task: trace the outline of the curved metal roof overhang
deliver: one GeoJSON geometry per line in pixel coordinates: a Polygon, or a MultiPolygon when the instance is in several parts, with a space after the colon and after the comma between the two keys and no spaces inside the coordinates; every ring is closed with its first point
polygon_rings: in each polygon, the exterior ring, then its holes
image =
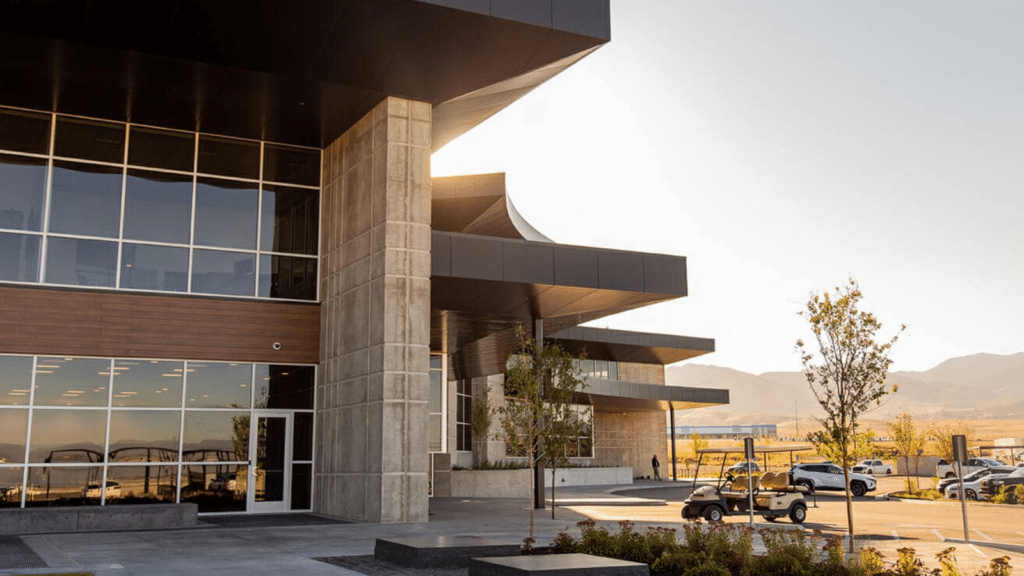
{"type": "Polygon", "coordinates": [[[579,395],[581,401],[592,405],[597,412],[617,412],[622,413],[664,411],[672,409],[691,409],[729,403],[729,389],[695,388],[624,382],[589,378],[585,392],[579,395]]]}
{"type": "Polygon", "coordinates": [[[151,0],[142,4],[133,0],[41,0],[6,4],[0,24],[0,72],[9,88],[0,92],[0,104],[323,148],[389,95],[428,102],[435,106],[434,149],[457,137],[610,39],[609,0],[508,0],[492,3],[488,0],[217,0],[151,0]]]}
{"type": "Polygon", "coordinates": [[[450,372],[452,379],[503,373],[506,356],[517,348],[514,330],[517,325],[530,325],[534,319],[543,319],[546,333],[552,334],[590,320],[655,303],[686,296],[686,257],[641,253],[435,231],[432,235],[431,322],[431,348],[454,354],[450,372]]]}

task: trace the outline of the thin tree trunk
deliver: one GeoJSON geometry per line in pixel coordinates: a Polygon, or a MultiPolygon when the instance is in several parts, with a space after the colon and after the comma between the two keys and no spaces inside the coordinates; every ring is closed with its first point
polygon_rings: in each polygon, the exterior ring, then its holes
{"type": "Polygon", "coordinates": [[[530,512],[529,517],[530,522],[529,527],[529,538],[532,540],[534,536],[534,504],[533,500],[536,488],[535,486],[536,464],[535,458],[531,457],[530,476],[530,495],[529,508],[530,512]]]}
{"type": "Polygon", "coordinates": [[[842,460],[840,464],[843,470],[845,485],[846,504],[848,520],[849,552],[851,557],[855,554],[854,533],[854,525],[852,501],[852,496],[850,486],[849,470],[846,464],[848,460],[848,446],[844,440],[842,447],[842,460]]]}
{"type": "Polygon", "coordinates": [[[553,465],[552,469],[551,492],[551,518],[555,520],[555,487],[556,469],[553,465]]]}

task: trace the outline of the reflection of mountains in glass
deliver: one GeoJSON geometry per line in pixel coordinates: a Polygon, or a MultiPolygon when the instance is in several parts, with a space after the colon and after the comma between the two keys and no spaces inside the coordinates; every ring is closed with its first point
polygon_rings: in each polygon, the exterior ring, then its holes
{"type": "Polygon", "coordinates": [[[18,463],[24,461],[24,444],[0,444],[0,463],[18,463]]]}

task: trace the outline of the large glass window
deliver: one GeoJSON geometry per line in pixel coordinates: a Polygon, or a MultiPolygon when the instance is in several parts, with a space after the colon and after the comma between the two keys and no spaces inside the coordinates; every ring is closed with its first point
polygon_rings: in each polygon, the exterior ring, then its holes
{"type": "Polygon", "coordinates": [[[27,506],[125,504],[156,502],[196,502],[201,512],[246,510],[248,462],[257,456],[250,453],[250,429],[262,419],[282,423],[291,414],[291,464],[285,469],[292,473],[290,503],[293,510],[308,510],[311,505],[314,418],[315,366],[216,362],[0,355],[0,507],[19,507],[24,494],[27,506]],[[253,420],[250,396],[257,389],[259,419],[253,420]],[[26,485],[22,477],[27,465],[29,479],[26,485]],[[180,405],[183,394],[188,405],[180,405]]]}
{"type": "Polygon", "coordinates": [[[202,250],[196,249],[193,255],[193,270],[191,291],[197,293],[216,294],[234,296],[253,296],[255,287],[255,255],[249,253],[202,250]]]}
{"type": "Polygon", "coordinates": [[[257,186],[252,183],[204,178],[198,181],[196,187],[196,212],[194,241],[198,245],[243,249],[256,249],[256,244],[258,193],[257,186]]]}
{"type": "Polygon", "coordinates": [[[132,290],[209,294],[235,297],[316,301],[318,284],[320,150],[59,115],[0,108],[0,282],[37,283],[132,290]],[[50,145],[50,123],[56,122],[54,144],[50,145]]]}
{"type": "Polygon", "coordinates": [[[456,422],[457,450],[462,451],[472,451],[472,445],[471,420],[472,418],[472,381],[468,379],[459,381],[457,392],[457,415],[456,422]]]}
{"type": "Polygon", "coordinates": [[[117,264],[117,243],[104,241],[67,238],[51,237],[48,241],[47,253],[46,276],[47,283],[54,284],[103,287],[114,287],[116,282],[117,264]]]}
{"type": "Polygon", "coordinates": [[[47,175],[47,163],[45,159],[30,157],[21,157],[8,154],[0,154],[0,228],[14,230],[41,231],[42,227],[47,175]]]}
{"type": "Polygon", "coordinates": [[[124,288],[173,292],[186,292],[188,288],[188,261],[189,257],[188,248],[125,243],[122,248],[122,254],[120,286],[124,288]]]}
{"type": "Polygon", "coordinates": [[[54,161],[51,190],[49,232],[111,238],[118,238],[119,231],[122,179],[122,169],[115,167],[58,161],[54,161]]]}
{"type": "Polygon", "coordinates": [[[184,244],[188,244],[191,232],[192,176],[161,172],[137,170],[133,169],[128,171],[126,183],[125,200],[124,239],[184,244]]]}
{"type": "Polygon", "coordinates": [[[41,236],[32,235],[7,233],[0,233],[0,281],[21,282],[38,282],[41,236]]]}
{"type": "Polygon", "coordinates": [[[444,389],[443,384],[442,357],[438,355],[431,355],[429,374],[430,383],[429,400],[429,432],[428,445],[429,451],[443,451],[442,434],[444,430],[443,397],[444,389]]]}

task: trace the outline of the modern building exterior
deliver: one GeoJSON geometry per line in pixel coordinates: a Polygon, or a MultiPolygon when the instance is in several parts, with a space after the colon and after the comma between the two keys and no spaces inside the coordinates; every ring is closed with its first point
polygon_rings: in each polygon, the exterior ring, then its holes
{"type": "Polygon", "coordinates": [[[468,419],[473,404],[501,395],[501,376],[519,324],[586,357],[590,385],[579,412],[593,421],[593,434],[578,441],[580,462],[595,465],[640,465],[665,445],[664,411],[728,402],[725,391],[665,387],[663,365],[714,350],[713,340],[580,327],[593,319],[686,295],[686,258],[554,244],[523,221],[506,196],[501,174],[431,180],[430,154],[610,40],[608,0],[351,0],[190,2],[153,0],[140,13],[137,2],[18,2],[5,5],[0,32],[0,330],[0,507],[195,502],[202,513],[313,511],[358,521],[391,522],[427,521],[429,453],[445,452],[459,465],[506,458],[502,442],[471,437],[468,419]]]}

